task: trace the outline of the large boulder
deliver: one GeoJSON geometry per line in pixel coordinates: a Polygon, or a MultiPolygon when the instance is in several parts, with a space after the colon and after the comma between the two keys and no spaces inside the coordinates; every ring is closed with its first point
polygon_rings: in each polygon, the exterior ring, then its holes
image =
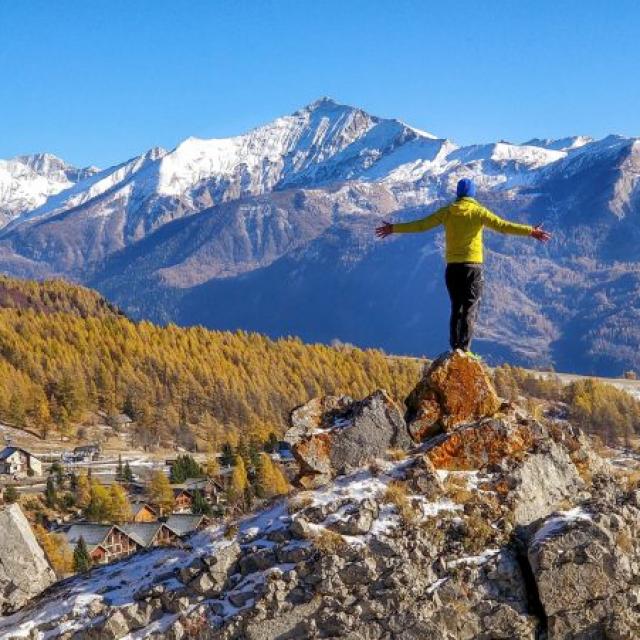
{"type": "Polygon", "coordinates": [[[406,399],[406,419],[410,433],[416,441],[421,441],[442,431],[449,431],[460,425],[493,415],[500,409],[501,403],[485,369],[480,362],[458,350],[434,361],[424,374],[419,382],[406,399]]]}
{"type": "Polygon", "coordinates": [[[463,426],[453,431],[432,438],[426,445],[426,455],[437,469],[454,470],[480,470],[500,464],[506,460],[516,461],[524,458],[542,437],[543,433],[541,425],[514,422],[510,420],[489,418],[470,425],[463,426]]]}
{"type": "Polygon", "coordinates": [[[292,445],[296,443],[302,438],[307,436],[320,429],[327,429],[332,427],[335,416],[345,411],[353,403],[353,399],[348,396],[338,396],[329,395],[313,398],[308,402],[293,409],[290,415],[290,429],[285,433],[284,441],[292,445]]]}
{"type": "Polygon", "coordinates": [[[640,586],[639,545],[640,510],[633,504],[622,504],[619,496],[609,507],[597,506],[595,512],[579,508],[555,514],[532,525],[529,534],[527,554],[542,606],[547,617],[549,640],[567,640],[577,638],[640,638],[640,586]]]}
{"type": "Polygon", "coordinates": [[[56,580],[56,576],[37,541],[29,523],[18,505],[14,503],[0,512],[0,613],[6,615],[20,608],[56,580]]]}
{"type": "Polygon", "coordinates": [[[425,445],[425,456],[436,470],[489,472],[491,480],[486,482],[484,488],[495,493],[511,514],[511,519],[515,525],[526,525],[550,513],[567,501],[574,501],[582,497],[585,485],[567,447],[558,443],[552,436],[546,426],[530,418],[517,418],[513,415],[504,415],[499,418],[487,418],[476,423],[463,426],[453,431],[432,438],[425,445]]]}
{"type": "Polygon", "coordinates": [[[390,449],[408,449],[412,443],[401,411],[384,390],[378,390],[363,400],[346,405],[340,410],[331,403],[329,411],[323,414],[316,411],[318,406],[327,406],[318,400],[313,400],[311,409],[305,412],[302,407],[295,410],[297,416],[303,415],[314,416],[308,429],[302,432],[295,423],[286,435],[293,444],[293,453],[300,467],[299,483],[305,487],[319,486],[335,476],[347,473],[370,462],[376,458],[384,457],[390,449]]]}

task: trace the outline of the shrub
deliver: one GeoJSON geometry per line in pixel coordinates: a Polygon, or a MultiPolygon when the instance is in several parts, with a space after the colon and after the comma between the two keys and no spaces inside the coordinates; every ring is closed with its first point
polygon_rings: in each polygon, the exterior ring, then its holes
{"type": "Polygon", "coordinates": [[[15,503],[17,501],[19,496],[16,487],[10,486],[5,489],[3,496],[4,501],[9,504],[15,503]]]}
{"type": "Polygon", "coordinates": [[[468,483],[467,478],[463,475],[449,473],[444,482],[444,493],[448,498],[457,504],[465,504],[473,499],[474,495],[468,488],[468,483]]]}
{"type": "Polygon", "coordinates": [[[394,505],[399,515],[404,522],[414,522],[417,518],[418,514],[409,500],[406,483],[399,481],[391,481],[388,485],[382,497],[383,502],[394,505]]]}
{"type": "Polygon", "coordinates": [[[312,541],[315,547],[324,554],[336,554],[344,550],[348,546],[342,535],[327,529],[324,529],[312,537],[312,541]]]}

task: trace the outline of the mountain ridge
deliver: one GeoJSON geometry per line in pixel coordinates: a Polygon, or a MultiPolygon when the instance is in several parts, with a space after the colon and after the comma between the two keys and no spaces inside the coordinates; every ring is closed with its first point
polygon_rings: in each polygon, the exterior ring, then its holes
{"type": "Polygon", "coordinates": [[[612,135],[596,141],[581,135],[555,140],[533,139],[521,145],[502,142],[461,146],[390,118],[381,118],[324,97],[291,114],[232,138],[207,140],[189,138],[170,151],[155,149],[72,185],[0,229],[0,268],[10,274],[29,277],[64,277],[95,286],[134,317],[229,328],[250,328],[278,336],[293,332],[309,340],[333,338],[408,354],[439,352],[444,348],[447,302],[440,280],[431,281],[441,269],[440,236],[423,236],[373,243],[372,230],[384,218],[401,220],[418,217],[449,200],[459,177],[474,177],[481,201],[499,214],[526,223],[544,223],[556,236],[549,247],[536,247],[487,233],[488,290],[479,331],[480,346],[492,362],[505,358],[527,365],[571,367],[574,352],[581,355],[575,365],[581,373],[620,374],[625,368],[640,368],[640,337],[632,301],[639,280],[635,249],[640,237],[635,215],[640,209],[640,141],[635,138],[612,135]],[[324,330],[318,314],[325,317],[333,335],[324,330]],[[426,295],[417,299],[405,282],[426,295]],[[368,309],[368,323],[363,323],[361,309],[368,309]],[[306,312],[309,297],[316,313],[306,312]]]}

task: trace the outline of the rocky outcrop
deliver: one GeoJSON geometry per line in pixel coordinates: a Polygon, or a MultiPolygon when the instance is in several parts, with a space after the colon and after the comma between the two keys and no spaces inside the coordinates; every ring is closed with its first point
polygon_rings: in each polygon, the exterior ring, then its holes
{"type": "Polygon", "coordinates": [[[290,427],[283,439],[293,446],[303,438],[310,435],[317,430],[325,430],[331,428],[337,415],[344,412],[355,401],[347,396],[334,396],[329,395],[311,399],[310,401],[292,410],[290,417],[290,427]]]}
{"type": "Polygon", "coordinates": [[[293,453],[300,466],[299,483],[306,488],[323,485],[337,475],[343,474],[362,466],[375,459],[385,457],[390,449],[408,449],[412,444],[401,411],[385,391],[379,390],[363,400],[355,402],[344,398],[313,399],[309,404],[294,410],[291,419],[292,425],[285,437],[293,446],[293,453]]]}
{"type": "Polygon", "coordinates": [[[417,385],[405,400],[406,408],[406,419],[410,433],[416,441],[421,441],[442,431],[449,431],[460,425],[493,415],[498,411],[501,405],[490,380],[481,363],[459,350],[435,360],[425,372],[417,385]]]}
{"type": "Polygon", "coordinates": [[[550,516],[534,524],[528,533],[528,559],[535,579],[540,600],[547,618],[549,640],[567,640],[577,638],[611,638],[630,639],[640,637],[640,511],[638,503],[640,496],[637,492],[630,496],[617,493],[604,500],[550,516]]]}
{"type": "Polygon", "coordinates": [[[0,511],[0,612],[5,615],[16,610],[55,581],[56,577],[34,535],[30,525],[18,505],[13,504],[0,511]]]}
{"type": "Polygon", "coordinates": [[[581,431],[557,419],[537,419],[507,402],[497,406],[481,365],[459,353],[432,366],[430,384],[439,385],[439,434],[415,446],[400,410],[382,390],[358,402],[344,397],[319,398],[294,410],[288,437],[300,466],[300,485],[312,488],[220,529],[199,533],[180,550],[157,549],[142,557],[93,571],[90,579],[78,578],[54,589],[8,626],[0,625],[0,638],[57,636],[65,640],[134,638],[220,640],[279,640],[339,638],[350,640],[546,640],[628,639],[640,637],[640,494],[610,472],[581,431]],[[475,404],[448,396],[460,392],[454,371],[465,371],[476,389],[484,389],[484,400],[475,404]]]}

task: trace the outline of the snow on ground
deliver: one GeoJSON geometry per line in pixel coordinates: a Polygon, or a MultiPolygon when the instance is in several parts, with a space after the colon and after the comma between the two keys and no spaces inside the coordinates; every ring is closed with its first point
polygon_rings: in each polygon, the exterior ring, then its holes
{"type": "MultiPolygon", "coordinates": [[[[72,631],[82,626],[82,621],[87,620],[93,603],[102,600],[113,608],[133,603],[135,594],[159,583],[171,592],[183,586],[175,577],[175,571],[188,566],[198,557],[213,556],[232,541],[225,537],[226,525],[217,525],[195,534],[186,540],[185,548],[159,548],[138,554],[120,562],[94,569],[88,575],[61,582],[49,593],[20,612],[0,620],[0,637],[29,638],[36,627],[47,624],[52,629],[37,638],[44,640],[58,636],[63,631],[72,631]],[[56,620],[72,615],[74,621],[56,624],[56,620]]],[[[370,469],[361,469],[320,489],[302,492],[293,497],[291,503],[285,499],[276,502],[259,512],[245,517],[238,522],[237,541],[245,548],[271,548],[275,543],[267,538],[267,534],[287,527],[296,515],[289,512],[293,505],[300,504],[300,508],[340,505],[323,522],[309,526],[320,533],[333,522],[347,516],[348,508],[367,499],[380,499],[391,482],[403,476],[406,467],[414,461],[411,457],[400,461],[378,461],[375,475],[370,469]]],[[[240,610],[251,605],[249,600],[241,607],[234,606],[227,596],[248,591],[263,581],[268,572],[250,574],[232,588],[223,599],[204,601],[213,612],[210,622],[216,626],[240,610]]],[[[402,523],[393,504],[381,504],[378,516],[369,532],[361,536],[342,536],[347,544],[363,545],[374,536],[384,535],[402,523]]],[[[462,506],[446,499],[430,502],[421,495],[409,495],[409,499],[421,510],[423,519],[433,517],[445,511],[454,512],[462,510],[462,506]]],[[[162,631],[173,623],[175,616],[168,614],[147,628],[130,634],[126,640],[136,640],[153,631],[162,631]]],[[[448,472],[465,477],[469,486],[477,486],[478,475],[473,472],[448,472]]],[[[274,567],[268,571],[288,571],[294,566],[283,564],[274,567]]],[[[289,545],[307,546],[310,542],[303,540],[292,540],[289,545]]],[[[468,562],[481,561],[469,557],[468,562]]]]}
{"type": "Polygon", "coordinates": [[[531,544],[532,547],[536,547],[549,538],[559,533],[567,527],[567,525],[577,522],[588,522],[592,521],[592,516],[581,507],[576,507],[570,510],[558,512],[558,514],[548,519],[545,523],[536,533],[531,544]]]}

